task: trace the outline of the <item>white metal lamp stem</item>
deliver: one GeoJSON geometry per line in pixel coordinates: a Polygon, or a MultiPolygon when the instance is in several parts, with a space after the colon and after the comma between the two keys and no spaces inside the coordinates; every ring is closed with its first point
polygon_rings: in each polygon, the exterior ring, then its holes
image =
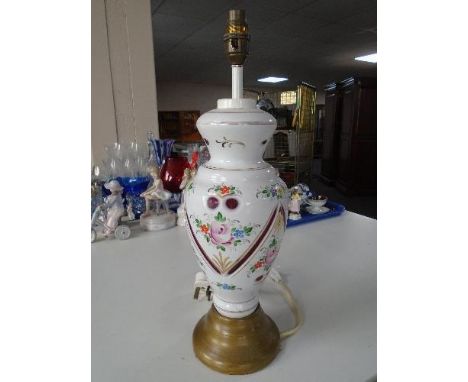
{"type": "Polygon", "coordinates": [[[238,99],[243,98],[243,66],[241,65],[232,65],[232,98],[234,99],[238,99]]]}

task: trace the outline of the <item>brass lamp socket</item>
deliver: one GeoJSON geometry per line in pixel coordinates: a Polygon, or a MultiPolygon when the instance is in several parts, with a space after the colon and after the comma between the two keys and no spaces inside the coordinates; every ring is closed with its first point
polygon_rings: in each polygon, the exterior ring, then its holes
{"type": "Polygon", "coordinates": [[[245,10],[229,10],[228,21],[224,36],[224,40],[225,52],[231,65],[243,65],[249,52],[249,46],[250,36],[248,33],[248,26],[245,17],[245,10]]]}

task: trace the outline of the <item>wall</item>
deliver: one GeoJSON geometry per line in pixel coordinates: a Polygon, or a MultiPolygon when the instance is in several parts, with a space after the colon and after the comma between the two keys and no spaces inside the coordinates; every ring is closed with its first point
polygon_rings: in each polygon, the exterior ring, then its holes
{"type": "MultiPolygon", "coordinates": [[[[222,98],[231,98],[231,86],[220,86],[203,84],[175,82],[169,81],[157,81],[158,101],[158,110],[163,111],[186,110],[198,110],[203,113],[215,108],[217,99],[222,98]]],[[[324,104],[324,93],[318,90],[317,95],[317,104],[324,104]]],[[[257,99],[257,94],[250,92],[244,92],[244,97],[257,99]]]]}
{"type": "Polygon", "coordinates": [[[114,142],[127,143],[135,140],[140,143],[146,142],[147,133],[150,129],[158,137],[158,127],[156,103],[156,85],[154,65],[153,42],[150,0],[92,0],[92,143],[93,161],[98,164],[105,157],[104,146],[114,142]]]}
{"type": "MultiPolygon", "coordinates": [[[[216,103],[219,98],[231,98],[231,86],[221,86],[201,84],[164,81],[157,81],[158,97],[158,110],[163,111],[186,110],[198,110],[203,113],[216,108],[216,103]]],[[[257,99],[256,94],[244,92],[244,97],[257,99]]]]}
{"type": "Polygon", "coordinates": [[[92,127],[92,149],[93,161],[96,163],[100,162],[101,155],[99,151],[106,142],[111,143],[117,141],[117,132],[112,90],[112,83],[107,35],[106,18],[105,6],[104,1],[98,1],[94,0],[91,2],[92,10],[91,18],[92,24],[92,38],[91,51],[92,59],[91,63],[92,67],[91,73],[92,107],[91,121],[92,127]]]}

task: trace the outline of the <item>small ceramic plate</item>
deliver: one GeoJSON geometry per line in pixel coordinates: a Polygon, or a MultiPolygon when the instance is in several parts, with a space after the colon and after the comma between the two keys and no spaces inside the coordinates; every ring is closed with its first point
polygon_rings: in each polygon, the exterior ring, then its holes
{"type": "Polygon", "coordinates": [[[331,210],[330,209],[324,206],[320,207],[316,209],[314,209],[310,206],[306,207],[307,212],[308,212],[313,215],[322,214],[327,212],[331,210]]]}

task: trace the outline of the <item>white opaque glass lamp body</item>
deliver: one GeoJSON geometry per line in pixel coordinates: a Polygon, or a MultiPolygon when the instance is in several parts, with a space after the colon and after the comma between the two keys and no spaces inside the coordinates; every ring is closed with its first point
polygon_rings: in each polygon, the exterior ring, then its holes
{"type": "Polygon", "coordinates": [[[286,225],[288,196],[286,184],[279,178],[277,170],[262,159],[265,148],[276,127],[276,121],[270,114],[255,108],[255,99],[218,99],[218,108],[202,115],[197,122],[197,126],[210,151],[211,159],[200,168],[194,178],[184,191],[188,224],[186,228],[198,262],[206,275],[214,294],[213,300],[216,309],[224,316],[237,318],[244,317],[254,312],[258,304],[258,289],[266,277],[277,256],[286,225]]]}

